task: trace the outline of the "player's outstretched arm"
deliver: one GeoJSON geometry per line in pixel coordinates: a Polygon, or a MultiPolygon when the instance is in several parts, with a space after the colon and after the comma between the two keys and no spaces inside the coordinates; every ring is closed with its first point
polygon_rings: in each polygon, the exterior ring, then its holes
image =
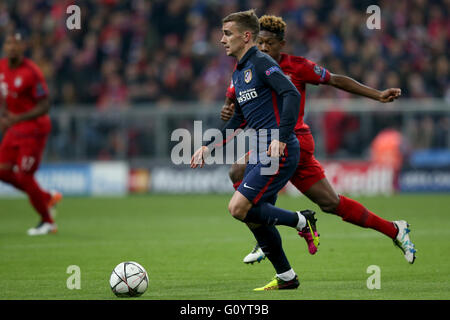
{"type": "Polygon", "coordinates": [[[387,102],[391,102],[398,98],[401,94],[401,89],[397,88],[391,88],[381,91],[381,93],[380,97],[378,101],[385,103],[387,102]]]}
{"type": "Polygon", "coordinates": [[[355,80],[347,76],[336,74],[331,74],[328,84],[345,91],[362,96],[364,96],[383,103],[391,102],[398,98],[401,94],[401,89],[397,88],[391,88],[381,91],[367,86],[362,84],[355,80]]]}

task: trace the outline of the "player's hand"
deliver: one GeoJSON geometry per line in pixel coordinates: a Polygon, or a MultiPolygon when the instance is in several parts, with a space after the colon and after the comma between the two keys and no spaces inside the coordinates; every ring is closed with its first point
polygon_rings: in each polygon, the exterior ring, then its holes
{"type": "Polygon", "coordinates": [[[379,99],[379,101],[384,103],[391,102],[400,97],[401,93],[401,89],[397,88],[390,88],[381,92],[379,99]]]}
{"type": "Polygon", "coordinates": [[[205,146],[203,146],[197,150],[191,158],[190,167],[195,169],[196,168],[200,165],[200,169],[201,168],[204,166],[205,162],[206,161],[204,161],[208,154],[209,150],[209,148],[205,146]]]}
{"type": "Polygon", "coordinates": [[[234,103],[230,103],[232,104],[224,104],[221,111],[221,118],[223,121],[227,121],[230,120],[234,113],[235,106],[234,103]]]}
{"type": "Polygon", "coordinates": [[[4,118],[4,123],[6,126],[6,128],[8,128],[12,126],[18,122],[19,122],[19,117],[16,115],[12,113],[9,112],[5,114],[3,118],[4,118]]]}
{"type": "Polygon", "coordinates": [[[275,157],[277,158],[284,155],[284,151],[286,147],[286,143],[281,142],[277,140],[272,140],[271,144],[270,144],[268,149],[267,154],[269,157],[275,157]]]}
{"type": "Polygon", "coordinates": [[[18,116],[12,113],[8,112],[7,111],[0,119],[0,131],[3,132],[7,130],[10,127],[17,123],[19,120],[18,116]]]}

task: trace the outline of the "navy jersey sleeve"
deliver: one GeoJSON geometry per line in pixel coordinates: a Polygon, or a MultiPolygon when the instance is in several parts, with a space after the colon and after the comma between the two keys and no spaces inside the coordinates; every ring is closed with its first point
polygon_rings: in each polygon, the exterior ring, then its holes
{"type": "Polygon", "coordinates": [[[255,64],[256,71],[261,80],[277,93],[276,94],[282,97],[282,111],[280,117],[280,125],[279,140],[282,142],[286,142],[289,136],[294,130],[298,118],[300,105],[300,94],[294,85],[284,74],[278,64],[274,60],[264,56],[265,57],[260,57],[258,63],[255,64]]]}

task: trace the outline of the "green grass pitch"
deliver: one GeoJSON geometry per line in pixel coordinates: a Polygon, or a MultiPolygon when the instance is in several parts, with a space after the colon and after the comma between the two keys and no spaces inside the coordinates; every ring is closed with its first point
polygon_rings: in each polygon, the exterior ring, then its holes
{"type": "Polygon", "coordinates": [[[232,218],[227,211],[228,195],[171,196],[167,195],[132,196],[122,198],[65,198],[58,206],[58,234],[36,237],[28,237],[25,231],[39,220],[26,199],[0,199],[0,299],[116,299],[109,287],[109,276],[114,266],[123,261],[134,260],[143,265],[149,273],[149,289],[140,299],[188,300],[193,299],[249,300],[270,299],[450,299],[450,195],[420,195],[412,194],[387,197],[356,198],[370,210],[389,220],[406,219],[411,225],[411,237],[418,250],[416,262],[412,265],[408,264],[399,249],[384,235],[343,222],[339,217],[323,213],[304,197],[280,196],[277,205],[284,208],[295,210],[310,208],[317,212],[321,244],[316,255],[309,255],[304,240],[299,238],[294,230],[286,227],[279,227],[286,253],[301,282],[299,290],[252,292],[253,288],[265,285],[275,274],[268,260],[252,265],[245,265],[242,260],[255,244],[253,237],[244,224],[232,218]],[[70,275],[66,272],[69,265],[78,265],[81,271],[81,289],[69,290],[65,284],[70,275]],[[368,277],[367,267],[377,265],[381,271],[381,289],[369,290],[366,285],[368,277]]]}

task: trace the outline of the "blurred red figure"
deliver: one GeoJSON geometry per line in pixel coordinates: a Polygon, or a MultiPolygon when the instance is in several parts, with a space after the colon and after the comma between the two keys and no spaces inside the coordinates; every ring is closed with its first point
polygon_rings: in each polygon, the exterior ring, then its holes
{"type": "Polygon", "coordinates": [[[334,109],[325,113],[324,120],[325,144],[325,148],[327,155],[332,155],[337,152],[342,142],[343,135],[344,129],[341,124],[343,123],[346,115],[344,111],[338,109],[334,109]]]}
{"type": "Polygon", "coordinates": [[[389,128],[382,131],[376,136],[371,145],[371,154],[372,162],[384,166],[392,167],[397,173],[401,168],[403,161],[403,155],[401,151],[402,139],[401,133],[394,129],[389,128]]]}
{"type": "Polygon", "coordinates": [[[50,108],[47,85],[40,69],[30,60],[23,56],[25,46],[20,33],[11,33],[6,36],[4,47],[6,58],[0,59],[0,88],[2,100],[2,106],[0,110],[0,131],[3,135],[0,146],[0,181],[8,183],[27,194],[31,203],[42,219],[37,227],[28,230],[28,235],[38,235],[52,233],[57,231],[51,212],[54,205],[61,200],[62,196],[59,192],[48,192],[42,189],[35,179],[34,175],[39,166],[48,136],[51,130],[51,123],[48,113],[50,108]]]}
{"type": "MultiPolygon", "coordinates": [[[[279,17],[266,15],[259,19],[260,27],[257,44],[259,50],[271,56],[279,65],[283,72],[293,83],[301,94],[300,112],[295,129],[300,147],[300,159],[296,171],[290,180],[297,189],[320,207],[323,212],[334,214],[341,217],[343,221],[365,228],[373,229],[391,238],[402,251],[406,260],[410,263],[414,263],[416,250],[409,238],[408,222],[404,221],[387,221],[369,210],[360,203],[343,195],[338,195],[327,179],[321,164],[314,156],[315,144],[309,126],[303,121],[305,104],[306,84],[320,85],[318,84],[330,85],[342,90],[384,103],[392,102],[401,95],[401,90],[397,88],[391,88],[381,91],[362,84],[351,78],[343,75],[331,73],[324,68],[302,57],[293,56],[283,53],[282,50],[286,43],[284,38],[286,23],[279,17]]],[[[222,120],[228,121],[234,113],[235,102],[237,104],[235,87],[231,81],[227,91],[225,103],[222,108],[221,115],[222,120]]],[[[246,164],[234,163],[231,168],[229,175],[235,189],[239,186],[245,173],[246,164]]],[[[264,258],[265,254],[257,243],[253,251],[244,258],[244,263],[253,263],[264,258]]],[[[304,237],[308,245],[308,250],[311,254],[315,254],[318,246],[312,244],[313,239],[299,233],[300,236],[304,237]]],[[[346,118],[345,114],[337,113],[338,119],[342,120],[346,118]]],[[[337,122],[333,132],[338,132],[337,122]]],[[[248,159],[248,152],[244,157],[246,163],[248,159]]]]}

